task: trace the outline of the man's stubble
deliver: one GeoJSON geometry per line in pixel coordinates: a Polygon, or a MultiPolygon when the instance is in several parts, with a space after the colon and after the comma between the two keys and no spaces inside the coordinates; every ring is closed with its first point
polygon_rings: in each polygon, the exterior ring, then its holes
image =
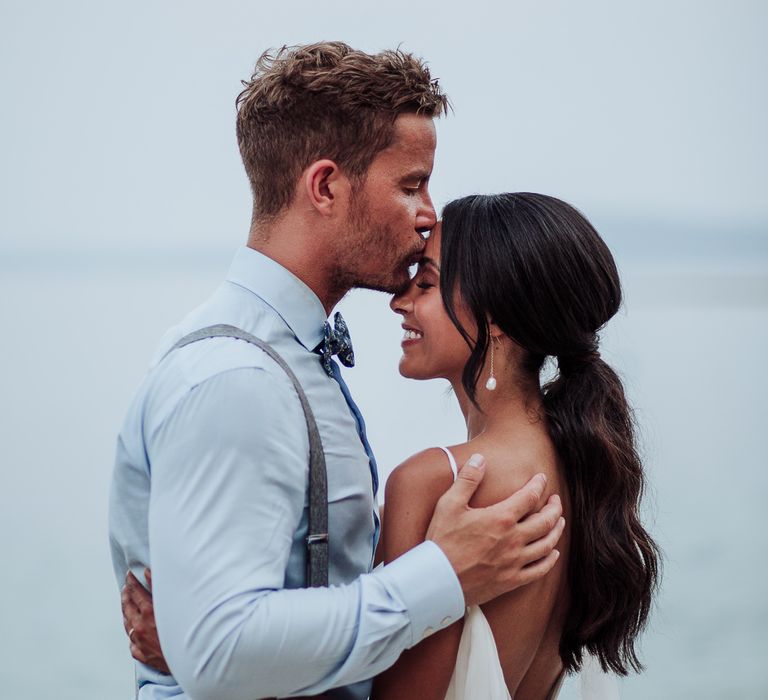
{"type": "Polygon", "coordinates": [[[368,289],[389,294],[402,294],[410,283],[409,267],[416,263],[424,246],[423,242],[407,251],[400,250],[396,244],[398,238],[390,225],[376,223],[370,211],[367,199],[361,192],[354,195],[348,218],[347,230],[339,245],[336,265],[332,279],[334,288],[344,292],[354,288],[368,289]]]}

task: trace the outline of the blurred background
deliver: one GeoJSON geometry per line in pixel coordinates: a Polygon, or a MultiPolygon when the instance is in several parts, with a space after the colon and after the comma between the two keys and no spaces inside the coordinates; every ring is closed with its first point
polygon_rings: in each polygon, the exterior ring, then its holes
{"type": "MultiPolygon", "coordinates": [[[[251,200],[234,138],[235,97],[262,49],[335,38],[371,52],[399,46],[425,57],[452,99],[456,113],[441,121],[432,193],[437,207],[460,194],[526,190],[558,195],[584,211],[614,250],[626,287],[625,307],[603,334],[604,355],[620,370],[636,409],[649,478],[644,519],[666,554],[663,586],[641,650],[647,671],[622,681],[623,698],[768,698],[768,526],[764,505],[768,481],[765,441],[768,340],[768,4],[762,1],[531,2],[389,3],[147,2],[1,0],[0,15],[0,531],[3,560],[0,581],[0,686],[6,698],[78,700],[131,697],[133,678],[107,546],[106,505],[116,432],[161,333],[216,288],[248,230],[251,200]]],[[[355,342],[359,365],[345,374],[365,415],[384,478],[403,458],[427,446],[456,443],[465,436],[462,420],[444,382],[410,383],[397,375],[401,330],[383,295],[356,291],[341,303],[355,342]]]]}

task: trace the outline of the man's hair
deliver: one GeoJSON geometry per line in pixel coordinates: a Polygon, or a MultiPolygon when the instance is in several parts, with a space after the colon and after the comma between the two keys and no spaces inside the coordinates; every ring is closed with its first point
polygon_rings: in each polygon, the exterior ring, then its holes
{"type": "Polygon", "coordinates": [[[326,158],[335,161],[356,186],[361,184],[374,156],[393,142],[395,118],[404,112],[434,117],[442,115],[449,106],[448,100],[422,60],[400,50],[390,50],[372,55],[356,50],[341,42],[324,42],[303,46],[283,47],[273,53],[269,51],[262,54],[249,81],[242,81],[245,88],[237,98],[237,136],[239,148],[254,197],[254,215],[259,218],[273,217],[291,203],[298,178],[303,170],[314,161],[326,158]]]}

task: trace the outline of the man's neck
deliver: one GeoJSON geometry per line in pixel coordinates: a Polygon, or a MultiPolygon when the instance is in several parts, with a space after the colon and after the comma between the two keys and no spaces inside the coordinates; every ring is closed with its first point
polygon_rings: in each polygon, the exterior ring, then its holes
{"type": "Polygon", "coordinates": [[[304,234],[304,229],[301,224],[295,225],[284,219],[267,225],[254,225],[251,230],[247,244],[251,248],[274,260],[292,273],[311,289],[319,299],[328,315],[350,288],[341,289],[335,281],[333,253],[323,245],[321,240],[304,234]]]}

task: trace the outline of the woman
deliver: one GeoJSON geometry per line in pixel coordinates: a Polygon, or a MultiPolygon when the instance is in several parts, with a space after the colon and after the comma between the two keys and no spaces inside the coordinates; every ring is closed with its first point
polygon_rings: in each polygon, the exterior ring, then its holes
{"type": "Polygon", "coordinates": [[[376,681],[374,698],[554,698],[564,672],[577,672],[587,651],[605,668],[620,674],[641,668],[633,645],[648,616],[657,576],[657,548],[639,522],[638,509],[643,486],[642,466],[635,450],[631,416],[619,378],[599,356],[597,332],[617,312],[622,297],[618,275],[610,250],[585,218],[569,205],[552,197],[523,193],[462,198],[447,205],[409,290],[391,301],[392,309],[403,316],[405,334],[400,372],[414,379],[444,378],[450,380],[467,422],[468,442],[449,448],[427,450],[398,467],[387,482],[387,527],[383,535],[384,561],[392,560],[422,539],[437,500],[453,481],[455,468],[476,451],[487,458],[486,476],[471,505],[487,506],[508,496],[538,470],[547,473],[549,489],[563,494],[567,527],[560,544],[561,557],[553,571],[541,580],[470,611],[465,618],[408,651],[376,681]],[[542,388],[540,378],[547,358],[557,359],[557,377],[542,388]]]}
{"type": "Polygon", "coordinates": [[[643,487],[643,469],[635,449],[631,414],[618,376],[599,356],[597,331],[617,312],[622,298],[618,274],[610,251],[588,221],[569,205],[553,197],[524,193],[465,197],[447,205],[408,290],[390,303],[394,311],[403,316],[404,339],[400,373],[415,379],[445,378],[451,383],[467,422],[468,441],[452,447],[426,450],[397,467],[387,482],[383,556],[389,562],[424,539],[435,505],[455,477],[455,467],[477,452],[487,457],[486,475],[471,505],[486,506],[506,498],[540,470],[547,474],[549,491],[562,494],[567,526],[559,545],[561,556],[553,571],[539,581],[473,609],[461,620],[405,652],[394,666],[375,681],[374,700],[414,699],[555,698],[565,672],[578,672],[587,653],[594,656],[603,668],[622,675],[641,668],[635,649],[636,639],[647,619],[657,578],[658,552],[639,520],[638,509],[643,487]],[[542,387],[540,379],[548,357],[557,362],[556,378],[542,387]]]}

